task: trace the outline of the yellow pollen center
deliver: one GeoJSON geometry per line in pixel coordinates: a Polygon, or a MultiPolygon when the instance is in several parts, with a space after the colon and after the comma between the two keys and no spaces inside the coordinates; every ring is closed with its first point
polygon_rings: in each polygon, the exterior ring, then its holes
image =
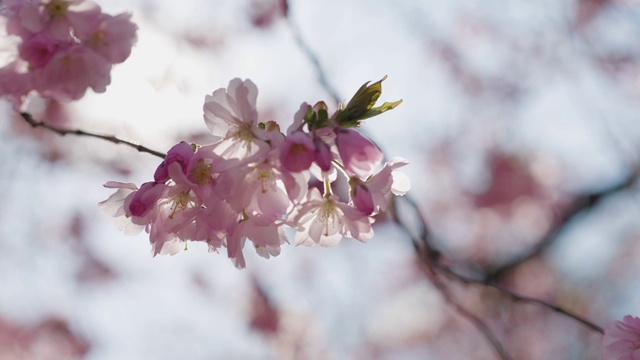
{"type": "Polygon", "coordinates": [[[320,214],[320,221],[324,224],[324,230],[325,228],[324,235],[329,237],[329,225],[334,223],[337,221],[336,216],[335,209],[336,207],[334,201],[328,200],[319,208],[320,214]]]}
{"type": "Polygon", "coordinates": [[[274,180],[274,175],[272,169],[258,169],[257,172],[257,179],[260,183],[262,193],[266,193],[267,192],[269,187],[273,184],[274,180]]]}
{"type": "Polygon", "coordinates": [[[249,124],[244,124],[243,122],[243,124],[235,128],[238,129],[232,134],[228,137],[234,139],[238,141],[243,141],[247,143],[251,142],[254,138],[256,138],[255,134],[253,133],[249,124]]]}
{"type": "Polygon", "coordinates": [[[297,155],[301,153],[306,149],[303,145],[299,144],[293,144],[290,149],[291,153],[295,155],[297,155]]]}
{"type": "Polygon", "coordinates": [[[91,46],[96,47],[106,46],[108,44],[106,36],[103,32],[98,31],[94,33],[93,33],[89,39],[88,38],[88,42],[91,46]]]}
{"type": "Polygon", "coordinates": [[[68,55],[66,55],[62,57],[61,61],[63,69],[66,73],[70,73],[72,70],[74,66],[73,67],[73,62],[74,62],[72,57],[68,55]]]}
{"type": "Polygon", "coordinates": [[[178,194],[173,198],[173,203],[171,208],[172,210],[171,214],[168,216],[171,220],[172,219],[177,211],[181,211],[185,210],[191,201],[191,197],[189,193],[189,191],[185,191],[178,194]]]}
{"type": "Polygon", "coordinates": [[[64,16],[66,12],[69,5],[69,3],[65,1],[55,0],[50,2],[50,3],[45,5],[45,7],[51,18],[60,17],[64,16]]]}
{"type": "Polygon", "coordinates": [[[204,160],[200,160],[197,166],[191,170],[189,177],[190,180],[197,184],[201,186],[212,183],[211,172],[211,165],[204,162],[204,160]]]}

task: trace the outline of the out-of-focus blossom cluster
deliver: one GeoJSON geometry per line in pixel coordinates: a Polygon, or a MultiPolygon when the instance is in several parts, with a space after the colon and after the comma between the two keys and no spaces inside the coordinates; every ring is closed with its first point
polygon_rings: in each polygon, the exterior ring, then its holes
{"type": "Polygon", "coordinates": [[[283,133],[275,121],[259,122],[256,109],[257,87],[249,80],[233,79],[226,88],[218,89],[204,99],[204,120],[211,133],[219,139],[216,143],[203,146],[181,142],[172,147],[154,174],[154,179],[138,187],[129,183],[109,182],[104,186],[118,190],[100,205],[116,219],[127,233],[137,233],[143,229],[149,233],[153,254],[174,254],[185,248],[187,241],[203,241],[215,252],[226,246],[228,256],[238,268],[246,267],[242,249],[248,241],[258,254],[266,258],[278,255],[282,244],[288,242],[285,230],[288,226],[295,231],[295,244],[330,246],[336,245],[344,235],[365,242],[372,238],[373,215],[385,210],[392,194],[403,195],[410,187],[408,178],[394,170],[408,163],[403,159],[395,158],[383,164],[383,155],[376,145],[356,129],[362,120],[382,113],[397,106],[400,101],[374,106],[381,92],[381,80],[373,84],[365,83],[348,103],[330,116],[323,101],[311,106],[305,103],[295,115],[292,125],[283,133]],[[345,176],[349,187],[348,193],[340,197],[334,185],[339,176],[345,176]]]}
{"type": "Polygon", "coordinates": [[[602,360],[640,360],[640,318],[627,315],[620,321],[615,321],[611,323],[605,328],[602,340],[602,360]]]}
{"type": "Polygon", "coordinates": [[[110,81],[110,72],[113,64],[122,62],[129,56],[136,37],[137,26],[131,21],[131,14],[125,13],[114,16],[102,13],[101,8],[93,2],[86,0],[5,0],[0,6],[0,13],[8,35],[3,41],[3,48],[14,47],[12,56],[4,60],[0,69],[0,96],[10,97],[16,107],[20,106],[26,95],[33,91],[44,97],[63,101],[80,99],[89,87],[98,92],[104,92],[110,81]]]}

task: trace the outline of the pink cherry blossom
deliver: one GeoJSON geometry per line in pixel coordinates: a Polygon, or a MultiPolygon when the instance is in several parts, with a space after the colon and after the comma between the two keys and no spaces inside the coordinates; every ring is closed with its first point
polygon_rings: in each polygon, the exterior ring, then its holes
{"type": "Polygon", "coordinates": [[[125,201],[130,201],[131,197],[133,197],[138,189],[135,184],[129,183],[124,183],[113,181],[109,181],[103,186],[110,189],[118,189],[109,198],[99,203],[100,208],[109,216],[113,217],[114,221],[120,230],[124,231],[128,235],[135,235],[141,232],[144,228],[144,226],[132,223],[130,220],[130,216],[128,208],[125,211],[125,201]]]}
{"type": "Polygon", "coordinates": [[[30,92],[33,87],[33,74],[21,71],[19,62],[14,62],[4,67],[0,68],[0,96],[7,96],[12,100],[13,106],[17,111],[20,111],[20,107],[25,96],[30,92]]]}
{"type": "Polygon", "coordinates": [[[640,318],[627,315],[620,321],[615,321],[611,323],[605,328],[602,340],[602,360],[640,360],[640,318]]]}
{"type": "Polygon", "coordinates": [[[383,159],[383,154],[373,142],[357,131],[353,129],[341,129],[335,133],[337,134],[336,143],[339,154],[348,173],[357,175],[361,178],[365,178],[373,173],[373,171],[383,159]]]}
{"type": "Polygon", "coordinates": [[[318,244],[322,246],[336,246],[344,236],[351,237],[363,242],[370,240],[373,235],[373,231],[371,227],[371,219],[356,209],[342,202],[334,194],[323,198],[317,188],[309,190],[307,200],[298,207],[292,214],[289,223],[298,229],[295,238],[296,243],[308,246],[318,244]]]}
{"type": "Polygon", "coordinates": [[[0,69],[0,76],[3,83],[0,87],[0,95],[8,96],[13,100],[15,109],[19,109],[28,94],[35,90],[39,96],[50,98],[61,101],[77,100],[83,96],[88,88],[92,88],[95,92],[104,92],[109,83],[112,64],[124,61],[129,55],[135,39],[136,26],[131,22],[129,13],[113,16],[102,14],[99,6],[88,0],[42,0],[36,1],[13,0],[3,2],[4,7],[0,13],[8,20],[3,23],[8,34],[12,35],[6,43],[16,48],[15,57],[6,62],[4,67],[0,69]]]}
{"type": "Polygon", "coordinates": [[[75,45],[63,50],[57,52],[44,68],[40,69],[34,74],[35,80],[35,87],[38,92],[48,97],[63,101],[74,100],[81,98],[89,87],[98,93],[106,91],[106,87],[110,82],[110,76],[111,64],[103,58],[93,51],[79,45],[75,45]]]}
{"type": "Polygon", "coordinates": [[[98,53],[111,63],[123,63],[129,56],[136,39],[137,26],[132,22],[130,13],[123,13],[115,16],[111,16],[106,14],[101,14],[93,28],[84,30],[91,30],[86,33],[81,33],[77,30],[76,34],[82,41],[84,45],[98,53]]]}
{"type": "Polygon", "coordinates": [[[127,205],[130,215],[138,217],[142,217],[148,213],[152,209],[163,194],[164,187],[155,182],[146,182],[135,192],[134,196],[130,198],[127,205]]]}
{"type": "Polygon", "coordinates": [[[375,208],[373,200],[372,195],[366,185],[362,183],[359,183],[352,187],[351,195],[354,206],[364,214],[366,215],[370,215],[374,212],[375,208]]]}
{"type": "Polygon", "coordinates": [[[55,54],[60,46],[57,41],[48,35],[43,33],[39,33],[32,36],[20,44],[19,49],[19,53],[21,58],[27,61],[32,68],[42,68],[48,63],[55,54]]]}
{"type": "Polygon", "coordinates": [[[233,79],[227,89],[219,89],[206,98],[204,109],[205,122],[213,134],[221,138],[214,143],[202,146],[181,142],[173,146],[155,172],[153,181],[145,183],[139,189],[131,184],[114,183],[109,185],[118,191],[103,203],[117,216],[147,231],[153,254],[175,254],[183,250],[190,241],[205,242],[211,252],[219,252],[226,247],[227,256],[237,268],[245,268],[244,246],[250,244],[260,256],[267,258],[280,254],[282,244],[286,243],[285,226],[294,227],[296,245],[336,246],[344,236],[366,242],[372,238],[373,215],[385,209],[391,194],[402,195],[411,187],[395,169],[408,163],[402,159],[392,159],[373,175],[383,156],[372,142],[353,129],[334,129],[326,115],[306,121],[302,105],[286,135],[281,133],[279,125],[274,121],[258,124],[255,106],[257,90],[252,82],[233,79]],[[347,204],[331,192],[331,183],[345,173],[350,177],[351,201],[347,204]],[[324,184],[325,196],[309,184],[312,176],[324,184]]]}
{"type": "Polygon", "coordinates": [[[281,147],[280,154],[280,161],[284,169],[291,172],[300,172],[306,170],[308,170],[315,158],[315,146],[313,140],[306,133],[299,131],[287,136],[285,141],[281,147]]]}
{"type": "Polygon", "coordinates": [[[186,173],[190,161],[194,154],[194,150],[192,146],[184,141],[182,141],[174,146],[168,151],[164,160],[158,167],[154,175],[155,182],[164,183],[169,179],[168,166],[175,162],[179,163],[184,173],[186,173]]]}
{"type": "Polygon", "coordinates": [[[101,12],[100,8],[96,3],[86,0],[43,0],[39,3],[33,2],[25,2],[24,6],[20,9],[20,19],[25,29],[34,33],[45,31],[54,38],[58,40],[66,41],[72,39],[71,33],[86,33],[93,27],[101,12]]]}
{"type": "Polygon", "coordinates": [[[356,195],[359,199],[352,198],[356,207],[365,213],[370,210],[369,201],[374,208],[372,212],[378,212],[385,211],[389,202],[391,195],[401,196],[408,192],[411,186],[408,178],[403,174],[395,170],[408,164],[408,161],[402,158],[396,157],[387,162],[376,174],[370,176],[363,184],[357,178],[355,182],[359,187],[363,187],[366,192],[363,191],[356,195]]]}
{"type": "Polygon", "coordinates": [[[315,153],[315,157],[314,159],[316,163],[320,168],[324,172],[330,171],[332,167],[333,155],[329,147],[323,140],[322,142],[321,137],[314,137],[315,153]]]}
{"type": "Polygon", "coordinates": [[[246,217],[237,223],[234,229],[227,238],[227,242],[228,256],[237,268],[243,268],[246,266],[244,256],[241,251],[247,240],[250,240],[257,253],[264,258],[268,258],[279,255],[281,250],[281,245],[288,242],[283,227],[278,225],[257,223],[250,217],[246,217]]]}
{"type": "Polygon", "coordinates": [[[227,88],[222,88],[205,97],[205,103],[203,107],[205,123],[213,135],[224,139],[217,149],[221,155],[227,157],[246,158],[257,154],[262,151],[268,151],[269,147],[259,135],[265,131],[258,127],[258,114],[255,108],[258,90],[254,83],[249,80],[243,80],[236,78],[231,80],[227,88]]]}

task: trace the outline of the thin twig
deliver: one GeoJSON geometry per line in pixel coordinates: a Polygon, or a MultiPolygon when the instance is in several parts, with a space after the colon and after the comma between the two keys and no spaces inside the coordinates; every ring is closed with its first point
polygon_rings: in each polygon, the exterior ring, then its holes
{"type": "Polygon", "coordinates": [[[164,153],[153,150],[146,147],[145,146],[121,139],[115,136],[97,134],[77,129],[65,129],[54,126],[41,121],[35,120],[31,114],[25,112],[21,112],[20,115],[28,124],[34,128],[42,127],[62,136],[69,135],[83,136],[97,138],[117,144],[123,144],[133,148],[140,152],[144,152],[164,159],[166,155],[164,153]]]}
{"type": "Polygon", "coordinates": [[[604,332],[602,327],[582,317],[555,304],[538,299],[517,294],[499,285],[485,282],[484,280],[476,279],[456,273],[448,267],[441,264],[436,264],[434,267],[466,284],[474,284],[492,288],[511,298],[513,301],[520,302],[525,302],[537,304],[561,314],[581,323],[592,330],[593,330],[602,334],[604,332]]]}
{"type": "Polygon", "coordinates": [[[474,314],[453,298],[446,285],[441,282],[437,275],[433,276],[431,272],[433,269],[429,267],[423,270],[430,270],[427,274],[428,277],[434,285],[440,292],[446,300],[446,302],[452,306],[458,314],[470,321],[487,340],[492,346],[501,359],[506,360],[511,360],[512,358],[506,350],[505,348],[497,337],[485,322],[478,316],[474,314]]]}
{"type": "Polygon", "coordinates": [[[600,191],[584,194],[577,197],[570,208],[563,213],[561,217],[545,236],[538,241],[531,249],[515,257],[509,261],[486,272],[485,283],[499,283],[502,278],[523,263],[529,260],[539,256],[551,246],[577,217],[590,209],[595,207],[612,196],[630,188],[638,179],[640,175],[640,170],[635,170],[620,182],[600,191]]]}
{"type": "MultiPolygon", "coordinates": [[[[638,172],[636,172],[632,179],[628,179],[617,186],[600,192],[584,195],[571,210],[565,213],[555,229],[552,229],[547,237],[543,238],[541,242],[528,253],[503,266],[499,267],[483,280],[472,279],[456,273],[442,263],[443,259],[440,252],[431,244],[432,236],[427,223],[421,213],[415,200],[408,194],[399,199],[394,197],[391,214],[394,222],[409,235],[422,265],[426,267],[424,270],[432,281],[459,313],[472,321],[491,343],[503,359],[511,359],[501,344],[482,320],[453,300],[444,286],[437,278],[436,268],[465,283],[471,283],[496,289],[514,301],[535,303],[573,319],[599,333],[603,333],[603,329],[594,323],[554,304],[516,294],[488,280],[497,278],[503,273],[512,269],[528,259],[537,256],[549,246],[568,223],[584,210],[595,206],[605,198],[633,184],[638,179],[638,172]],[[405,201],[417,216],[419,231],[418,235],[414,236],[410,229],[410,225],[401,219],[405,218],[398,214],[398,201],[405,201]]],[[[301,50],[314,66],[319,77],[319,82],[338,104],[340,97],[330,84],[324,71],[317,57],[305,42],[296,26],[287,14],[287,19],[296,42],[301,50]]]]}
{"type": "Polygon", "coordinates": [[[341,102],[341,98],[338,92],[330,83],[316,54],[310,48],[302,37],[299,29],[293,20],[287,15],[286,19],[291,31],[291,32],[298,46],[312,64],[316,71],[318,78],[318,80],[321,85],[329,94],[337,105],[341,102]]]}
{"type": "Polygon", "coordinates": [[[508,360],[512,359],[502,344],[489,327],[485,324],[483,320],[455,301],[450,298],[447,298],[448,303],[452,305],[460,315],[466,318],[473,323],[473,324],[485,337],[491,344],[500,357],[501,359],[508,360]]]}

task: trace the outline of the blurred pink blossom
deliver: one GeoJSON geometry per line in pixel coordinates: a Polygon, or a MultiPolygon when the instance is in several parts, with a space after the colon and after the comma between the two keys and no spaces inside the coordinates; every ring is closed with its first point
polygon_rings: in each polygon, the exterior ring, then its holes
{"type": "Polygon", "coordinates": [[[640,360],[640,318],[627,315],[620,321],[614,321],[605,328],[602,340],[602,360],[640,360]]]}

